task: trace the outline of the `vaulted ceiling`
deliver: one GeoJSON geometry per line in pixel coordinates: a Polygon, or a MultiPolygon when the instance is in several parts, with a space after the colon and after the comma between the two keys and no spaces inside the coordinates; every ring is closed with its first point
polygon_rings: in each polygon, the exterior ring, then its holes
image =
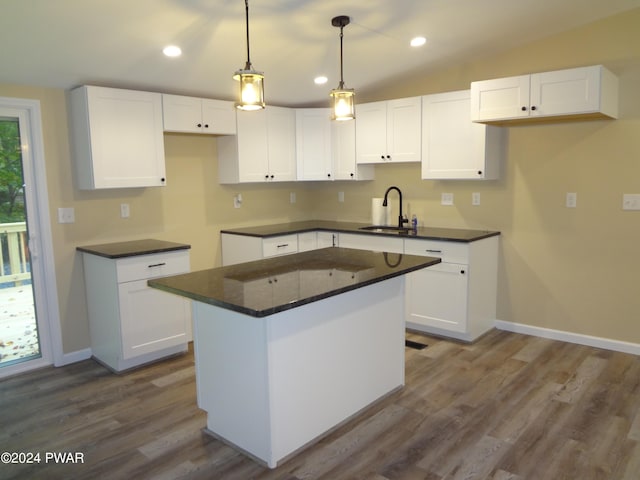
{"type": "MultiPolygon", "coordinates": [[[[351,24],[344,28],[344,85],[359,92],[371,92],[379,85],[418,70],[423,72],[497,52],[640,6],[640,0],[262,0],[249,0],[251,60],[255,69],[265,72],[266,103],[287,106],[317,106],[328,102],[328,93],[339,81],[339,29],[331,26],[331,18],[338,15],[351,16],[351,24]],[[409,47],[409,40],[418,34],[426,37],[428,43],[418,48],[409,47]],[[328,76],[328,83],[319,87],[312,80],[319,75],[328,76]]],[[[0,12],[0,82],[61,88],[91,84],[234,100],[236,85],[231,77],[234,71],[244,67],[246,59],[245,0],[2,0],[0,12]],[[180,46],[184,54],[177,58],[166,58],[161,50],[170,43],[180,46]]]]}

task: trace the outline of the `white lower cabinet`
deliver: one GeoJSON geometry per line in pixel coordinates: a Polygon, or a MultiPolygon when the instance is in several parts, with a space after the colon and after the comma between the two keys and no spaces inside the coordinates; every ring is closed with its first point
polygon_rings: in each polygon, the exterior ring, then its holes
{"type": "Polygon", "coordinates": [[[442,263],[410,273],[406,275],[406,324],[408,328],[467,341],[473,341],[492,328],[496,318],[498,235],[468,243],[411,239],[405,240],[405,253],[414,255],[435,256],[442,258],[442,263]]]}
{"type": "MultiPolygon", "coordinates": [[[[407,328],[432,334],[454,338],[465,341],[473,341],[494,327],[496,316],[498,251],[499,235],[470,242],[461,242],[440,240],[416,239],[368,234],[316,231],[291,235],[264,238],[222,233],[222,250],[223,266],[264,258],[280,245],[291,244],[297,240],[297,251],[304,251],[331,246],[384,252],[388,252],[387,261],[394,262],[402,254],[438,257],[442,259],[441,263],[407,274],[405,286],[405,316],[407,328]]],[[[308,286],[312,291],[316,283],[341,282],[335,272],[311,271],[304,273],[308,286]]],[[[280,249],[289,251],[274,254],[295,253],[287,246],[280,249]]]]}
{"type": "Polygon", "coordinates": [[[152,278],[190,272],[189,253],[186,249],[178,251],[112,259],[83,252],[83,260],[91,339],[92,355],[99,361],[114,371],[118,372],[185,351],[191,334],[191,315],[190,304],[187,299],[148,287],[146,282],[152,278]]]}
{"type": "Polygon", "coordinates": [[[333,232],[317,231],[271,237],[260,237],[225,233],[221,233],[222,253],[222,265],[225,266],[252,261],[270,257],[324,248],[338,245],[338,234],[333,232]]]}
{"type": "Polygon", "coordinates": [[[340,233],[339,236],[339,247],[395,253],[403,253],[404,249],[404,240],[401,238],[397,238],[385,236],[379,236],[367,234],[362,234],[340,233]]]}

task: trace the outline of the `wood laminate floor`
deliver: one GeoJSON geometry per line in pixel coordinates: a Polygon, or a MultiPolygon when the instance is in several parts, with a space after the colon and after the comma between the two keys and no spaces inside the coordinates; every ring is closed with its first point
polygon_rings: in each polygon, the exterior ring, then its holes
{"type": "Polygon", "coordinates": [[[280,479],[285,480],[320,479],[483,479],[506,480],[612,479],[639,480],[640,476],[640,357],[501,331],[493,331],[472,345],[410,334],[408,338],[429,343],[425,350],[406,349],[406,386],[273,471],[266,468],[201,432],[206,422],[204,413],[197,408],[192,353],[121,375],[114,375],[92,360],[60,368],[49,368],[0,381],[0,451],[41,453],[40,464],[0,464],[0,479],[53,479],[280,479]],[[79,452],[79,464],[45,462],[46,452],[79,452]]]}

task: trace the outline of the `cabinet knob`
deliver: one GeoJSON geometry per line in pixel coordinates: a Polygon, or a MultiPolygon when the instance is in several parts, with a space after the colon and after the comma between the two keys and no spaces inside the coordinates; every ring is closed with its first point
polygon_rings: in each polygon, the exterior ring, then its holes
{"type": "Polygon", "coordinates": [[[465,274],[465,270],[460,270],[460,272],[461,274],[465,274]]]}
{"type": "Polygon", "coordinates": [[[265,179],[269,179],[269,175],[267,175],[269,174],[265,175],[265,179]]]}
{"type": "Polygon", "coordinates": [[[477,174],[481,176],[483,172],[480,170],[476,173],[479,173],[477,174]]]}
{"type": "Polygon", "coordinates": [[[161,183],[165,183],[166,179],[163,177],[160,179],[161,183]]]}
{"type": "Polygon", "coordinates": [[[390,155],[386,155],[386,158],[389,159],[392,157],[390,155]]]}
{"type": "Polygon", "coordinates": [[[210,125],[206,124],[205,123],[204,128],[209,128],[209,126],[210,125]]]}
{"type": "Polygon", "coordinates": [[[328,172],[327,177],[330,178],[331,176],[330,172],[329,174],[328,172]]]}
{"type": "Polygon", "coordinates": [[[521,109],[522,111],[526,111],[527,109],[527,107],[526,106],[522,106],[521,109]]]}
{"type": "Polygon", "coordinates": [[[381,155],[381,159],[384,160],[385,158],[385,156],[383,155],[381,155]]]}
{"type": "Polygon", "coordinates": [[[354,173],[350,173],[350,177],[354,178],[352,177],[354,177],[354,173]]]}
{"type": "Polygon", "coordinates": [[[535,111],[537,109],[536,106],[532,106],[531,109],[533,111],[535,111]]]}
{"type": "Polygon", "coordinates": [[[271,176],[270,174],[270,178],[273,179],[274,177],[273,173],[271,176]]]}
{"type": "Polygon", "coordinates": [[[202,126],[201,122],[200,124],[199,122],[197,125],[198,128],[201,128],[202,126]]]}

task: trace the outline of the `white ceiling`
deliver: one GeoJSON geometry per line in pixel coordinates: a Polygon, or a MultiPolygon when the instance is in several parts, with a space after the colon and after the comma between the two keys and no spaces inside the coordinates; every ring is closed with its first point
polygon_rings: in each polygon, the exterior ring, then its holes
{"type": "MultiPolygon", "coordinates": [[[[268,104],[291,106],[317,106],[328,102],[328,92],[339,82],[339,28],[331,26],[331,18],[337,15],[350,15],[352,23],[344,29],[344,85],[359,92],[371,92],[376,86],[418,69],[423,71],[497,52],[640,6],[640,0],[249,0],[251,61],[255,69],[265,72],[265,95],[268,104]],[[428,38],[427,44],[419,49],[408,47],[408,41],[417,34],[428,38]],[[321,73],[329,77],[328,85],[316,86],[312,79],[321,73]]],[[[0,82],[62,88],[92,84],[234,100],[236,84],[231,78],[234,71],[244,67],[246,57],[244,0],[0,0],[0,82]],[[160,50],[170,43],[182,47],[183,55],[175,60],[164,57],[160,50]]]]}

